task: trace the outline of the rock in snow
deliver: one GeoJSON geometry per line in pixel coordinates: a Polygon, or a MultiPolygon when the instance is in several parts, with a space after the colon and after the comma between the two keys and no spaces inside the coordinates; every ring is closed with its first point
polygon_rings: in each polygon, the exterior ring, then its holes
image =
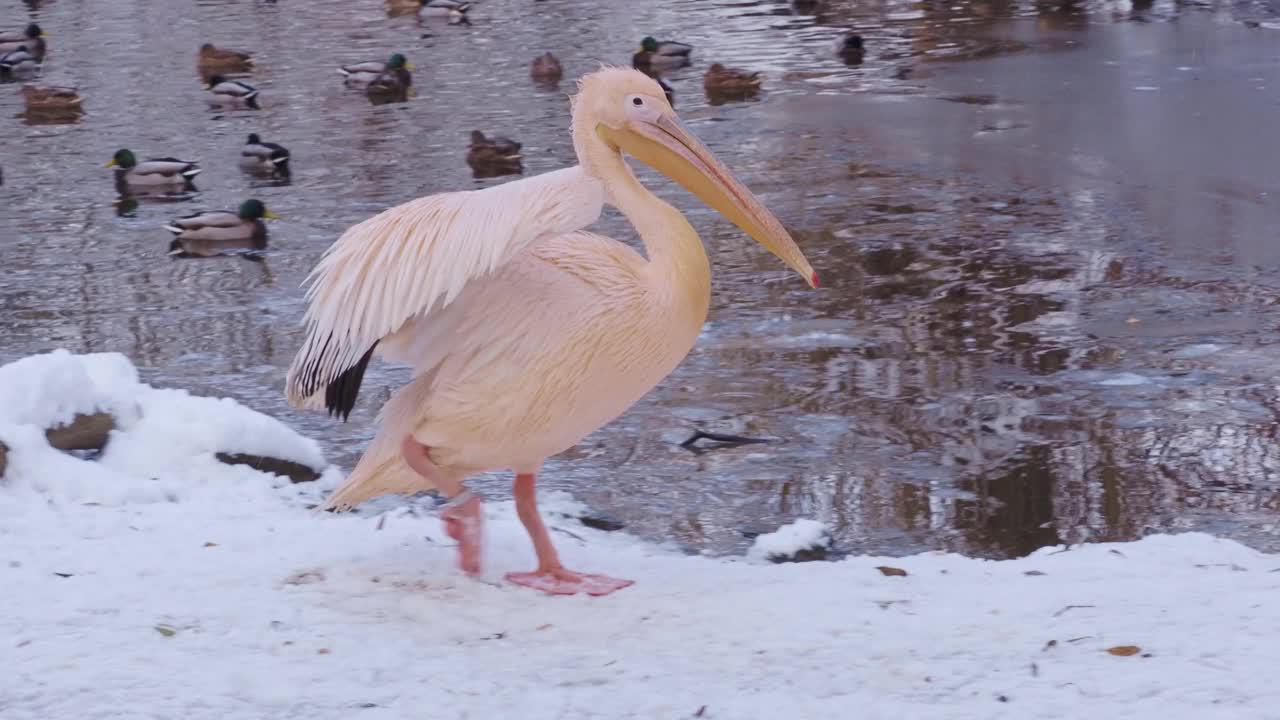
{"type": "Polygon", "coordinates": [[[230,400],[193,396],[181,390],[156,389],[139,381],[135,367],[122,355],[114,353],[75,355],[62,351],[25,358],[0,367],[0,456],[0,479],[12,487],[49,491],[55,486],[70,499],[102,501],[123,486],[134,492],[141,490],[130,482],[119,483],[118,475],[158,478],[155,485],[216,480],[223,462],[288,475],[294,482],[317,477],[328,466],[317,443],[294,432],[282,423],[230,400]],[[92,462],[60,452],[74,449],[102,451],[92,462]]]}
{"type": "Polygon", "coordinates": [[[829,559],[832,548],[832,539],[829,531],[823,523],[810,519],[799,519],[771,533],[763,534],[756,538],[748,552],[748,557],[776,563],[817,561],[829,559]]]}

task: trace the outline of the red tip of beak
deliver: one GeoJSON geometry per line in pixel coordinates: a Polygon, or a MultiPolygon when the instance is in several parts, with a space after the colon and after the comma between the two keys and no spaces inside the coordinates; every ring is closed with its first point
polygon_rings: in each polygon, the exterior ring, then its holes
{"type": "Polygon", "coordinates": [[[811,278],[811,283],[814,288],[818,288],[820,285],[818,276],[816,272],[814,272],[811,278]]]}

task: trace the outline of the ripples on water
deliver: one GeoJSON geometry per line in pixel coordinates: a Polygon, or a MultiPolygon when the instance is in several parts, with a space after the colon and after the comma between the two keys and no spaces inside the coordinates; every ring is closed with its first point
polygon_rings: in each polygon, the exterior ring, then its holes
{"type": "MultiPolygon", "coordinates": [[[[823,276],[824,290],[813,294],[720,218],[648,172],[651,186],[687,210],[712,251],[716,272],[712,317],[699,346],[674,376],[625,416],[548,466],[544,480],[624,519],[635,532],[698,550],[733,552],[753,533],[800,514],[828,520],[847,550],[905,552],[937,547],[1003,557],[1055,542],[1130,538],[1152,531],[1202,528],[1279,548],[1274,365],[1278,159],[1269,137],[1277,126],[1274,9],[1270,4],[819,3],[817,12],[797,13],[787,2],[481,2],[470,27],[420,26],[415,17],[389,17],[376,0],[79,3],[0,0],[4,28],[38,20],[51,34],[45,81],[80,86],[87,112],[77,124],[24,122],[15,85],[0,86],[3,347],[0,361],[55,348],[126,352],[156,384],[234,397],[323,439],[335,460],[351,465],[371,433],[374,411],[405,372],[376,366],[350,424],[292,411],[281,398],[283,375],[299,340],[302,277],[343,229],[388,206],[432,192],[494,184],[472,178],[464,160],[470,129],[508,135],[524,143],[527,175],[572,164],[566,96],[572,80],[551,88],[530,82],[527,63],[545,49],[558,54],[570,79],[605,62],[626,63],[641,35],[671,36],[697,45],[694,66],[667,76],[687,121],[791,227],[823,276]],[[169,260],[163,221],[198,208],[231,208],[254,195],[278,213],[267,260],[169,260]],[[179,155],[204,161],[195,196],[166,202],[146,200],[119,216],[107,159],[121,146],[145,156],[179,155]],[[205,41],[255,52],[262,109],[219,112],[206,107],[193,56],[205,41]],[[342,85],[336,65],[386,56],[403,51],[417,67],[411,101],[377,106],[342,85]],[[712,60],[766,72],[760,101],[711,107],[702,96],[700,75],[712,60]],[[288,185],[254,180],[236,170],[237,151],[250,131],[291,148],[295,173],[288,185]],[[678,447],[694,427],[782,438],[784,443],[693,453],[678,447]],[[832,52],[847,27],[867,37],[864,63],[846,67],[832,52]]],[[[603,229],[629,239],[631,230],[611,215],[603,229]]]]}

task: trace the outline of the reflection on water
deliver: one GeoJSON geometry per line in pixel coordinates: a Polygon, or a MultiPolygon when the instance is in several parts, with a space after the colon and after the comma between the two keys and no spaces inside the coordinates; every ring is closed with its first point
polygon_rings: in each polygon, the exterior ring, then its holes
{"type": "MultiPolygon", "coordinates": [[[[6,272],[0,285],[1,361],[58,347],[128,353],[152,382],[234,397],[320,438],[338,461],[351,465],[370,436],[375,408],[406,375],[402,368],[372,367],[365,396],[346,425],[285,406],[283,374],[299,341],[300,281],[341,230],[390,205],[432,192],[500,183],[467,166],[471,129],[496,129],[519,138],[524,173],[538,174],[573,162],[565,97],[573,83],[539,84],[530,78],[531,47],[557,54],[569,79],[605,61],[626,64],[645,33],[695,44],[693,65],[664,74],[689,125],[779,213],[822,273],[824,290],[812,292],[710,210],[647,171],[641,177],[688,212],[716,263],[712,317],[697,348],[677,373],[627,415],[546,466],[545,484],[568,489],[647,536],[719,553],[741,549],[749,535],[801,514],[830,521],[846,550],[908,552],[937,547],[993,556],[1021,555],[1046,544],[1131,538],[1149,532],[1201,528],[1280,549],[1275,343],[1277,171],[1274,37],[1270,4],[794,2],[763,0],[609,3],[545,0],[517,13],[478,3],[469,26],[422,25],[414,14],[388,16],[381,4],[321,0],[305,3],[88,3],[0,1],[0,21],[15,27],[38,20],[52,35],[43,83],[79,86],[89,112],[69,124],[26,123],[17,84],[0,85],[4,145],[0,237],[6,272]],[[257,196],[282,217],[261,260],[171,261],[163,221],[196,208],[234,207],[257,196]],[[116,149],[202,160],[198,191],[163,198],[118,198],[106,161],[116,149]],[[254,52],[262,110],[209,111],[194,55],[204,41],[254,52]],[[336,65],[398,51],[415,62],[414,94],[380,105],[343,86],[336,65]],[[701,79],[712,61],[764,72],[764,91],[755,102],[711,105],[701,79]],[[294,170],[286,182],[241,174],[236,159],[249,132],[289,146],[294,170]],[[783,441],[694,453],[679,446],[696,428],[783,441]],[[838,48],[851,31],[865,38],[861,63],[846,64],[838,48]]],[[[618,215],[606,215],[604,231],[633,237],[618,215]]],[[[485,493],[503,494],[503,479],[481,481],[485,493]]]]}

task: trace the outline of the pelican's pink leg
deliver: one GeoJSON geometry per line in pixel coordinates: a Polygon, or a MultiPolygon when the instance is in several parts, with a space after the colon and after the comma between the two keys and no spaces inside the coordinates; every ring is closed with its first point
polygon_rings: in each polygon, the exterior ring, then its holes
{"type": "Polygon", "coordinates": [[[518,515],[532,539],[538,559],[538,569],[532,572],[509,573],[505,576],[508,581],[555,595],[570,595],[582,592],[595,596],[603,596],[632,585],[634,581],[612,578],[607,576],[572,572],[563,567],[537,509],[535,493],[535,474],[517,474],[513,486],[518,515]]]}
{"type": "Polygon", "coordinates": [[[430,459],[428,447],[418,442],[412,435],[407,435],[402,445],[402,454],[411,468],[429,481],[451,500],[440,513],[447,534],[459,544],[459,567],[469,575],[478,575],[481,570],[482,538],[482,516],[480,499],[463,488],[460,482],[439,469],[430,459]]]}

